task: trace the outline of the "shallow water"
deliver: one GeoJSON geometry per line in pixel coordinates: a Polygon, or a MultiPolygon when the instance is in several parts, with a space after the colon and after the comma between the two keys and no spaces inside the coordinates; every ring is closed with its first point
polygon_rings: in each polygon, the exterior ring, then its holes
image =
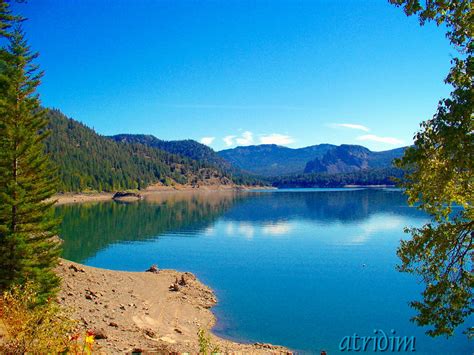
{"type": "Polygon", "coordinates": [[[401,238],[405,238],[403,226],[420,226],[429,219],[422,212],[408,207],[402,192],[392,189],[301,189],[238,193],[225,192],[161,194],[151,201],[127,204],[112,202],[59,206],[56,212],[63,216],[62,232],[65,258],[92,266],[120,270],[141,271],[156,263],[160,267],[192,272],[216,291],[219,303],[213,310],[219,320],[214,332],[222,336],[241,341],[274,343],[309,353],[318,353],[323,349],[331,353],[336,353],[343,336],[374,336],[374,330],[382,330],[389,336],[415,336],[416,354],[472,354],[474,345],[460,332],[451,339],[432,339],[424,335],[424,330],[409,321],[414,312],[407,303],[418,298],[421,287],[414,276],[399,273],[394,268],[398,262],[395,252],[401,238]]]}

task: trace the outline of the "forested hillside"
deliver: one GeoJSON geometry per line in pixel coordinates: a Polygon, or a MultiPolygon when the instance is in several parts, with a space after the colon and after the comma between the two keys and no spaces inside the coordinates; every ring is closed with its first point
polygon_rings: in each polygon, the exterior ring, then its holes
{"type": "Polygon", "coordinates": [[[60,191],[82,191],[86,190],[113,191],[124,189],[143,188],[151,184],[160,182],[166,185],[175,183],[186,184],[194,184],[211,179],[224,184],[232,183],[228,175],[204,162],[200,162],[138,143],[132,143],[118,142],[98,134],[83,124],[68,118],[58,110],[48,110],[49,126],[51,133],[46,142],[46,150],[59,168],[59,183],[60,191]]]}
{"type": "Polygon", "coordinates": [[[205,163],[219,168],[224,170],[232,168],[231,164],[217,154],[214,150],[207,146],[191,139],[185,140],[167,141],[159,139],[153,135],[135,134],[121,134],[117,135],[108,137],[118,142],[139,143],[165,151],[172,154],[175,154],[205,163]]]}
{"type": "Polygon", "coordinates": [[[314,173],[298,174],[279,177],[276,177],[271,180],[272,186],[280,188],[299,188],[322,187],[343,187],[347,185],[395,185],[394,178],[398,178],[402,177],[402,171],[393,167],[391,168],[371,169],[355,171],[356,172],[340,173],[333,174],[327,173],[314,173]]]}
{"type": "MultiPolygon", "coordinates": [[[[406,148],[399,148],[386,151],[374,152],[362,146],[356,145],[344,145],[337,146],[329,144],[321,144],[307,147],[294,149],[275,145],[265,145],[238,147],[221,151],[217,153],[234,165],[257,176],[262,176],[273,183],[279,184],[283,181],[296,185],[301,184],[305,185],[319,184],[323,185],[332,184],[337,180],[360,181],[356,183],[362,185],[361,181],[365,181],[369,184],[387,184],[388,179],[395,170],[392,163],[394,159],[402,156],[406,148]],[[344,175],[340,174],[356,173],[360,171],[360,174],[344,175]],[[330,177],[337,174],[337,177],[330,177]]],[[[347,182],[351,184],[357,182],[347,182]]]]}
{"type": "Polygon", "coordinates": [[[400,175],[398,171],[392,167],[391,160],[402,155],[404,148],[383,152],[373,152],[362,146],[343,145],[337,146],[326,144],[297,149],[271,145],[241,147],[216,153],[210,148],[193,140],[171,141],[164,141],[150,135],[137,135],[125,134],[109,137],[101,136],[83,124],[67,117],[58,110],[48,110],[49,126],[51,133],[46,142],[46,150],[59,168],[59,191],[114,191],[126,189],[141,189],[158,182],[164,185],[183,184],[194,186],[222,184],[262,185],[262,179],[276,187],[334,187],[352,184],[360,185],[377,184],[393,184],[391,177],[400,175]],[[241,170],[250,172],[254,176],[250,176],[241,170]]]}
{"type": "Polygon", "coordinates": [[[317,157],[323,156],[326,152],[336,146],[324,144],[295,149],[271,144],[266,145],[245,146],[219,151],[218,154],[236,167],[253,174],[270,177],[296,173],[303,173],[307,162],[317,157]]]}

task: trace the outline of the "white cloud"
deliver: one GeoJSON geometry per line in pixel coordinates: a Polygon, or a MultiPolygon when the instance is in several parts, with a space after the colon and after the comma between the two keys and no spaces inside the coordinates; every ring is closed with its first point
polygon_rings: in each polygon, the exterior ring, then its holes
{"type": "Polygon", "coordinates": [[[369,135],[365,135],[357,137],[356,139],[362,141],[372,141],[389,144],[392,145],[397,145],[404,144],[404,141],[401,140],[393,137],[383,137],[371,134],[367,134],[369,135]]]}
{"type": "Polygon", "coordinates": [[[250,145],[253,143],[253,133],[249,131],[244,131],[246,132],[243,132],[241,137],[236,138],[236,140],[237,144],[241,146],[250,145]]]}
{"type": "Polygon", "coordinates": [[[233,141],[235,137],[234,135],[230,135],[225,137],[224,136],[223,140],[227,147],[228,146],[232,146],[234,143],[234,141],[233,141]]]}
{"type": "Polygon", "coordinates": [[[367,132],[368,132],[371,130],[367,127],[359,124],[341,123],[334,123],[336,124],[331,124],[330,127],[335,128],[347,128],[357,130],[361,130],[367,132]]]}
{"type": "Polygon", "coordinates": [[[215,137],[202,137],[200,141],[203,144],[207,145],[211,145],[215,139],[215,137]]]}
{"type": "Polygon", "coordinates": [[[274,133],[266,135],[262,135],[259,137],[260,143],[261,144],[269,144],[286,145],[290,144],[294,142],[294,140],[291,136],[274,133]]]}

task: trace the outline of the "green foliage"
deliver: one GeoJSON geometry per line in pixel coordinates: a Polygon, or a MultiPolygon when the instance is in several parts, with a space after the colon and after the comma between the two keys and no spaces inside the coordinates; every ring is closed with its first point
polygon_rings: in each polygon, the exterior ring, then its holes
{"type": "Polygon", "coordinates": [[[218,181],[227,176],[224,172],[210,164],[167,152],[157,148],[134,141],[130,142],[121,140],[117,141],[101,136],[86,126],[74,120],[66,118],[59,110],[47,110],[51,133],[46,142],[46,150],[53,160],[59,167],[60,191],[66,192],[70,191],[77,192],[88,190],[105,191],[113,191],[129,189],[145,189],[149,184],[162,183],[166,185],[181,184],[189,184],[194,179],[198,181],[214,178],[218,181]]]}
{"type": "MultiPolygon", "coordinates": [[[[400,183],[405,189],[411,203],[416,204],[432,216],[432,221],[421,228],[411,229],[412,239],[401,243],[398,254],[402,262],[399,270],[421,275],[426,285],[422,301],[412,302],[413,307],[420,312],[413,320],[420,325],[430,325],[434,327],[427,332],[433,336],[443,335],[450,336],[454,331],[474,310],[472,290],[474,285],[474,279],[472,275],[474,255],[473,247],[474,229],[474,122],[473,118],[474,102],[473,75],[474,71],[473,46],[472,37],[474,29],[474,9],[470,0],[449,1],[445,0],[420,2],[419,0],[389,0],[395,4],[403,7],[407,15],[419,14],[421,24],[431,20],[447,26],[447,37],[460,53],[460,57],[452,59],[452,69],[444,82],[454,87],[450,97],[439,102],[438,109],[433,118],[422,123],[421,130],[414,136],[415,146],[407,150],[403,158],[396,164],[407,171],[400,183]]],[[[472,328],[467,331],[472,335],[472,328]]]]}
{"type": "Polygon", "coordinates": [[[295,149],[274,145],[245,146],[221,151],[218,154],[238,168],[255,176],[273,177],[306,173],[328,173],[333,174],[354,172],[360,170],[388,168],[392,166],[393,159],[402,156],[405,148],[399,148],[381,152],[373,152],[364,147],[356,145],[346,145],[336,146],[328,144],[322,144],[295,149]]]}
{"type": "Polygon", "coordinates": [[[325,144],[296,149],[275,145],[267,145],[249,146],[243,146],[225,150],[219,151],[218,154],[234,166],[245,171],[256,175],[268,177],[286,175],[303,172],[305,168],[306,163],[314,158],[321,157],[328,151],[334,147],[333,145],[325,144]]]}
{"type": "Polygon", "coordinates": [[[49,300],[45,303],[38,305],[38,296],[36,287],[31,283],[27,283],[22,286],[15,286],[0,297],[0,320],[2,320],[6,331],[6,338],[0,343],[0,352],[7,354],[23,354],[28,353],[35,354],[62,353],[67,351],[70,346],[69,336],[73,331],[76,325],[70,318],[70,314],[59,306],[57,302],[53,300],[49,300]]]}
{"type": "Polygon", "coordinates": [[[231,171],[231,166],[227,161],[222,158],[213,150],[209,147],[193,140],[165,141],[157,138],[152,135],[134,134],[121,134],[109,137],[117,142],[138,143],[165,151],[172,154],[178,155],[203,163],[203,166],[213,166],[223,171],[231,171]]]}
{"type": "MultiPolygon", "coordinates": [[[[165,141],[159,139],[151,135],[131,134],[122,134],[109,137],[118,142],[137,143],[162,150],[166,152],[188,158],[196,162],[201,169],[204,169],[202,176],[196,176],[194,180],[203,180],[211,178],[208,173],[214,173],[214,179],[219,177],[215,172],[219,172],[223,176],[230,178],[235,184],[248,186],[263,185],[264,183],[261,179],[245,173],[238,168],[233,166],[226,160],[220,156],[213,150],[207,146],[193,140],[165,141]],[[215,168],[214,172],[209,168],[215,168]]],[[[165,180],[164,185],[172,185],[171,181],[165,180]]],[[[184,180],[180,177],[176,177],[177,182],[184,180]]],[[[196,181],[195,184],[200,183],[196,181]]]]}
{"type": "Polygon", "coordinates": [[[60,250],[59,243],[55,240],[57,221],[53,218],[52,203],[43,202],[55,193],[55,171],[44,151],[44,140],[49,132],[45,130],[47,123],[35,92],[43,74],[33,62],[37,55],[31,52],[20,26],[16,25],[8,39],[8,48],[3,48],[0,69],[0,247],[0,289],[5,289],[14,284],[21,284],[28,280],[35,282],[39,288],[39,299],[43,300],[56,291],[59,281],[53,270],[57,262],[60,250]]]}
{"type": "Polygon", "coordinates": [[[210,336],[206,330],[201,328],[200,327],[197,334],[198,336],[198,340],[200,349],[199,354],[215,354],[220,352],[219,347],[216,345],[212,344],[212,342],[210,336]]]}
{"type": "Polygon", "coordinates": [[[9,8],[9,5],[7,1],[3,0],[1,1],[0,2],[0,38],[9,38],[10,36],[10,30],[13,24],[21,20],[21,18],[12,14],[9,8]]]}

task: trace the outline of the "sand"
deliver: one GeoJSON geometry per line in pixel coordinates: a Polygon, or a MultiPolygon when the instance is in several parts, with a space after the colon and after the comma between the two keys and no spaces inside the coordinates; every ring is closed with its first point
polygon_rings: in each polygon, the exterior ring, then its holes
{"type": "Polygon", "coordinates": [[[57,270],[63,281],[59,298],[61,303],[73,310],[74,318],[79,320],[79,326],[86,330],[92,330],[106,339],[96,339],[95,351],[110,353],[119,353],[136,351],[149,352],[161,351],[166,353],[179,352],[199,353],[199,344],[198,331],[203,328],[210,337],[212,345],[218,347],[221,353],[289,353],[288,349],[268,344],[242,344],[219,338],[210,332],[216,320],[210,309],[217,301],[211,289],[203,285],[192,273],[182,273],[172,270],[160,270],[156,273],[148,272],[124,272],[93,268],[62,260],[57,270]],[[178,285],[178,291],[170,290],[170,285],[182,279],[186,280],[184,285],[178,285]]]}

